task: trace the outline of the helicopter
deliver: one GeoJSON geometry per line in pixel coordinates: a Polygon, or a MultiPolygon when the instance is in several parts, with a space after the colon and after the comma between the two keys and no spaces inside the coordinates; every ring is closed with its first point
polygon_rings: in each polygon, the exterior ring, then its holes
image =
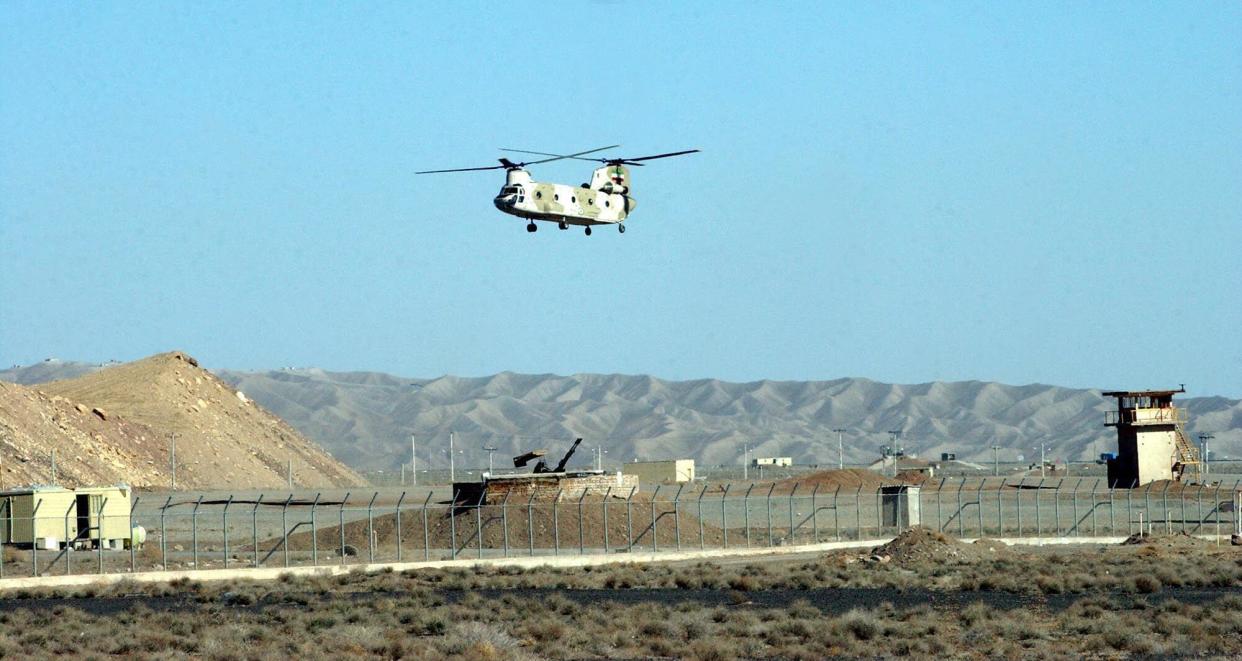
{"type": "Polygon", "coordinates": [[[527,154],[550,157],[535,161],[514,162],[502,156],[497,166],[420,171],[414,174],[427,174],[474,171],[506,170],[506,181],[493,201],[499,211],[528,220],[527,231],[532,233],[538,230],[535,221],[555,222],[560,230],[567,230],[569,225],[584,226],[586,235],[590,236],[594,225],[616,225],[620,234],[625,232],[624,222],[636,205],[632,192],[630,173],[627,166],[643,166],[645,161],[695,153],[700,150],[692,149],[633,158],[587,158],[586,155],[620,147],[613,145],[565,155],[517,149],[500,148],[504,152],[527,154]],[[525,166],[570,159],[603,163],[592,174],[590,182],[578,186],[534,181],[525,166]]]}

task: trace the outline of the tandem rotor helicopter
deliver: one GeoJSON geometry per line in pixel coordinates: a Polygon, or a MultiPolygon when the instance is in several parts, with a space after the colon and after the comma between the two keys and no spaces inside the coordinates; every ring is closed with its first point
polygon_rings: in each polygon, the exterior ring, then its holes
{"type": "Polygon", "coordinates": [[[560,230],[567,230],[569,225],[584,226],[586,235],[590,236],[594,225],[616,225],[620,233],[625,233],[624,222],[635,206],[628,166],[643,166],[645,161],[694,153],[700,150],[694,149],[633,158],[583,158],[588,154],[616,148],[618,144],[565,155],[505,148],[501,151],[550,157],[534,161],[516,163],[501,157],[498,166],[421,171],[414,174],[425,174],[472,171],[506,170],[506,182],[494,199],[495,206],[502,212],[527,219],[527,232],[536,232],[535,220],[556,222],[560,230]],[[605,165],[594,170],[590,182],[577,186],[533,181],[525,166],[569,159],[599,162],[605,165]]]}

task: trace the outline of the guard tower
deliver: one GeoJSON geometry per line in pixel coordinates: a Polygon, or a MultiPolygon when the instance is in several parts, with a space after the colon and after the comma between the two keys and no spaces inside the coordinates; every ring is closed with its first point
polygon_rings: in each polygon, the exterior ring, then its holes
{"type": "Polygon", "coordinates": [[[1191,444],[1183,433],[1182,425],[1185,421],[1185,412],[1173,405],[1173,395],[1185,392],[1184,387],[1174,390],[1122,391],[1104,392],[1102,396],[1118,398],[1118,410],[1106,412],[1105,426],[1116,427],[1118,437],[1118,452],[1116,457],[1107,462],[1109,485],[1114,488],[1128,488],[1162,480],[1181,480],[1188,467],[1200,468],[1199,450],[1191,444]]]}

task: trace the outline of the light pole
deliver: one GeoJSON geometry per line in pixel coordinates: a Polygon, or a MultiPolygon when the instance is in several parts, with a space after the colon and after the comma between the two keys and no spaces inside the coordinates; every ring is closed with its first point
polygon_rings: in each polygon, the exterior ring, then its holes
{"type": "Polygon", "coordinates": [[[175,432],[169,434],[170,442],[170,460],[171,482],[171,488],[174,492],[176,489],[176,452],[175,439],[176,435],[175,432]]]}
{"type": "Polygon", "coordinates": [[[748,479],[749,456],[749,448],[747,444],[744,444],[743,463],[743,479],[746,480],[748,479]]]}
{"type": "Polygon", "coordinates": [[[843,447],[843,433],[847,430],[840,428],[831,430],[837,433],[838,437],[839,470],[844,470],[843,447]]]}
{"type": "Polygon", "coordinates": [[[449,443],[449,452],[450,474],[450,482],[455,482],[455,467],[454,444],[454,433],[450,430],[449,443]]]}
{"type": "Polygon", "coordinates": [[[1040,449],[1040,462],[1041,478],[1046,477],[1045,471],[1045,467],[1046,463],[1045,456],[1047,445],[1041,442],[1040,449]]]}
{"type": "Polygon", "coordinates": [[[994,455],[994,475],[999,477],[999,465],[998,454],[1000,447],[999,445],[994,445],[990,447],[992,448],[994,455]]]}
{"type": "Polygon", "coordinates": [[[898,461],[899,457],[902,452],[899,445],[900,439],[902,435],[902,430],[890,430],[888,433],[891,439],[892,445],[893,476],[896,477],[898,473],[898,461]]]}
{"type": "Polygon", "coordinates": [[[413,486],[417,486],[416,454],[416,446],[415,435],[410,435],[411,451],[411,482],[413,486]]]}
{"type": "Polygon", "coordinates": [[[485,446],[481,449],[488,453],[488,472],[490,476],[493,470],[493,457],[494,453],[498,449],[495,447],[485,446]]]}
{"type": "Polygon", "coordinates": [[[1214,439],[1214,435],[1210,433],[1202,433],[1197,436],[1201,442],[1203,455],[1202,460],[1202,474],[1207,476],[1210,472],[1210,455],[1209,442],[1214,439]]]}

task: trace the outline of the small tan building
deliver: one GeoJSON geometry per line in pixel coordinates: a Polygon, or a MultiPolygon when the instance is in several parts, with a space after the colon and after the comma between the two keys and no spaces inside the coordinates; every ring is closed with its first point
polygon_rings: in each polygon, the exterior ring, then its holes
{"type": "Polygon", "coordinates": [[[766,457],[764,458],[756,458],[752,460],[752,465],[757,467],[761,466],[776,467],[789,467],[793,465],[792,458],[790,457],[766,457]]]}
{"type": "Polygon", "coordinates": [[[101,538],[107,548],[122,548],[131,536],[131,491],[129,486],[66,488],[58,486],[35,486],[28,488],[0,492],[0,543],[28,546],[36,545],[40,548],[59,548],[68,542],[78,546],[97,546],[101,538]]]}
{"type": "Polygon", "coordinates": [[[680,459],[676,460],[639,462],[626,463],[621,466],[623,474],[636,476],[641,483],[651,484],[692,482],[695,478],[695,464],[693,459],[680,459]]]}

